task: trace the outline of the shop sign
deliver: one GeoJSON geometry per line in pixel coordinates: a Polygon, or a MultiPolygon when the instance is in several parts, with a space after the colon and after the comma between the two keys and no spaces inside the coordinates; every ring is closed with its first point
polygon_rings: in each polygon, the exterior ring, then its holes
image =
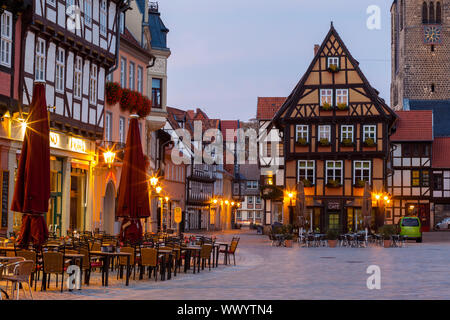
{"type": "Polygon", "coordinates": [[[176,207],[174,210],[174,219],[175,223],[181,223],[182,219],[182,211],[180,207],[176,207]]]}
{"type": "Polygon", "coordinates": [[[86,153],[86,144],[84,140],[77,138],[71,137],[70,140],[70,149],[75,152],[86,153]]]}
{"type": "Polygon", "coordinates": [[[328,204],[328,210],[340,210],[340,202],[339,200],[335,200],[333,201],[329,201],[328,204]]]}
{"type": "Polygon", "coordinates": [[[50,132],[50,146],[53,147],[60,147],[60,138],[59,134],[54,132],[50,132]]]}

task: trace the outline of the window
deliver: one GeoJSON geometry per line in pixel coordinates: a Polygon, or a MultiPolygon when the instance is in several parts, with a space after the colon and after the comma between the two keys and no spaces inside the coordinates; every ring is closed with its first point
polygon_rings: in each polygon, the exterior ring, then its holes
{"type": "Polygon", "coordinates": [[[430,179],[429,172],[428,170],[422,170],[416,169],[411,171],[411,186],[416,187],[429,187],[430,183],[430,179]]]}
{"type": "Polygon", "coordinates": [[[56,56],[56,69],[55,78],[56,76],[55,82],[56,88],[54,89],[58,92],[64,92],[65,87],[64,83],[65,75],[65,53],[64,49],[59,48],[57,51],[56,56]]]}
{"type": "Polygon", "coordinates": [[[107,26],[107,5],[106,0],[101,0],[100,3],[100,34],[104,36],[106,36],[107,26]]]}
{"type": "Polygon", "coordinates": [[[12,44],[12,14],[6,10],[1,16],[1,47],[0,64],[9,67],[11,66],[12,44]]]}
{"type": "Polygon", "coordinates": [[[370,184],[371,178],[371,162],[369,161],[354,161],[354,165],[353,182],[355,185],[359,180],[364,181],[368,181],[370,184]]]}
{"type": "Polygon", "coordinates": [[[338,68],[340,67],[340,63],[339,62],[340,58],[338,57],[328,57],[327,62],[327,66],[329,69],[331,65],[333,65],[337,67],[338,68]]]}
{"type": "Polygon", "coordinates": [[[120,117],[119,122],[119,142],[121,143],[125,143],[125,119],[124,117],[120,117]]]}
{"type": "Polygon", "coordinates": [[[105,121],[105,141],[112,141],[112,113],[110,112],[106,112],[105,121]]]}
{"type": "Polygon", "coordinates": [[[90,26],[92,25],[92,0],[84,0],[84,17],[85,25],[90,26]]]}
{"type": "Polygon", "coordinates": [[[376,125],[364,125],[363,128],[363,138],[365,142],[368,139],[372,139],[375,143],[376,141],[376,125]]]}
{"type": "Polygon", "coordinates": [[[436,174],[436,172],[433,176],[433,188],[438,191],[443,190],[443,174],[436,174]]]}
{"type": "Polygon", "coordinates": [[[426,2],[423,2],[422,9],[422,21],[424,24],[428,23],[428,7],[426,2]]]}
{"type": "Polygon", "coordinates": [[[430,2],[429,9],[429,18],[428,22],[431,23],[435,23],[435,13],[434,6],[433,2],[430,2]]]}
{"type": "Polygon", "coordinates": [[[333,103],[333,90],[331,89],[321,89],[320,92],[320,105],[322,106],[326,103],[331,106],[333,103]]]}
{"type": "Polygon", "coordinates": [[[340,104],[344,105],[348,105],[348,89],[337,89],[336,92],[337,105],[341,105],[340,104]]]}
{"type": "Polygon", "coordinates": [[[300,140],[298,139],[303,139],[307,142],[309,142],[309,129],[308,125],[296,125],[296,141],[300,140]]]}
{"type": "Polygon", "coordinates": [[[121,59],[120,72],[120,83],[122,88],[126,88],[126,67],[127,63],[126,59],[122,57],[121,59]]]}
{"type": "Polygon", "coordinates": [[[341,142],[343,142],[345,140],[350,140],[352,143],[353,141],[353,136],[354,138],[353,129],[354,127],[351,125],[342,125],[341,128],[341,142]]]}
{"type": "Polygon", "coordinates": [[[137,71],[137,90],[141,93],[143,93],[143,68],[140,66],[138,66],[137,71]]]}
{"type": "Polygon", "coordinates": [[[45,81],[45,60],[46,62],[45,51],[46,53],[45,41],[41,39],[38,39],[36,46],[36,56],[35,61],[36,59],[35,68],[35,80],[41,81],[45,81]]]}
{"type": "Polygon", "coordinates": [[[438,2],[436,4],[436,22],[437,24],[441,24],[442,22],[442,15],[441,4],[442,3],[438,2]]]}
{"type": "Polygon", "coordinates": [[[131,90],[135,90],[135,64],[132,62],[130,62],[129,65],[129,87],[131,90]]]}
{"type": "Polygon", "coordinates": [[[402,156],[405,157],[430,157],[431,152],[429,144],[419,143],[404,143],[406,144],[402,144],[402,156]]]}
{"type": "Polygon", "coordinates": [[[74,81],[74,97],[79,99],[81,98],[82,90],[82,65],[83,65],[81,57],[77,57],[75,61],[74,81]]]}
{"type": "Polygon", "coordinates": [[[429,187],[430,185],[430,178],[429,171],[427,170],[423,170],[421,173],[421,186],[424,187],[429,187]]]}
{"type": "Polygon", "coordinates": [[[119,27],[120,33],[124,33],[125,25],[125,16],[123,12],[120,13],[119,22],[119,27]]]}
{"type": "Polygon", "coordinates": [[[253,204],[253,196],[249,196],[247,197],[248,201],[248,204],[253,204]]]}
{"type": "Polygon", "coordinates": [[[113,82],[113,73],[112,72],[110,73],[106,76],[106,82],[113,82]]]}
{"type": "Polygon", "coordinates": [[[256,204],[261,204],[261,197],[260,196],[256,196],[256,204]]]}
{"type": "Polygon", "coordinates": [[[93,64],[91,65],[90,80],[89,86],[90,92],[90,102],[94,104],[98,103],[97,102],[97,66],[93,64]]]}
{"type": "Polygon", "coordinates": [[[326,140],[331,141],[331,127],[328,125],[321,125],[318,127],[319,135],[319,140],[324,139],[328,139],[326,140]]]}
{"type": "Polygon", "coordinates": [[[311,160],[299,160],[298,163],[298,170],[297,181],[299,182],[304,180],[308,180],[311,184],[315,184],[315,161],[311,160]]]}
{"type": "Polygon", "coordinates": [[[247,189],[257,189],[258,187],[258,181],[247,181],[247,189]]]}
{"type": "Polygon", "coordinates": [[[47,3],[53,6],[57,5],[56,4],[56,0],[47,0],[47,3]]]}
{"type": "Polygon", "coordinates": [[[338,184],[342,185],[343,163],[342,161],[326,161],[326,182],[327,184],[333,181],[337,182],[338,184]]]}
{"type": "Polygon", "coordinates": [[[152,79],[152,106],[156,108],[161,108],[162,106],[161,101],[162,83],[162,79],[158,79],[156,78],[152,79]]]}

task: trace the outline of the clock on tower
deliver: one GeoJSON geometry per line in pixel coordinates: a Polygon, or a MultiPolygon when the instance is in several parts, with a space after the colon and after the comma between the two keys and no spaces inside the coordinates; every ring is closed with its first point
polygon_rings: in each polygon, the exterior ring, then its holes
{"type": "Polygon", "coordinates": [[[427,44],[438,44],[441,42],[442,26],[438,25],[428,25],[424,27],[424,43],[427,44]]]}

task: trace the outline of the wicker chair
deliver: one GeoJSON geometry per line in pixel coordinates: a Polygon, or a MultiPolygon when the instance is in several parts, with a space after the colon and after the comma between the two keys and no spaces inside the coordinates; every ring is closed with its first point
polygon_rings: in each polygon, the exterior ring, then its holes
{"type": "MultiPolygon", "coordinates": [[[[131,254],[130,261],[130,268],[133,268],[134,273],[133,278],[135,280],[136,269],[135,266],[135,249],[131,247],[122,247],[120,250],[125,253],[129,253],[131,254]]],[[[126,268],[127,264],[127,257],[121,256],[120,255],[118,262],[119,271],[117,274],[117,280],[119,277],[119,273],[121,280],[123,277],[123,269],[124,265],[126,268]]],[[[131,270],[127,270],[127,272],[131,272],[131,270]]]]}
{"type": "Polygon", "coordinates": [[[235,254],[240,238],[238,237],[233,237],[229,250],[223,249],[218,252],[223,253],[224,253],[225,257],[226,257],[225,260],[228,260],[228,258],[230,254],[233,255],[234,261],[234,265],[236,265],[235,254]]]}
{"type": "Polygon", "coordinates": [[[200,263],[203,271],[206,263],[206,260],[208,260],[209,270],[211,270],[211,258],[212,248],[213,248],[212,244],[203,244],[200,252],[199,259],[202,261],[199,261],[198,268],[199,271],[200,269],[200,263]]]}
{"type": "Polygon", "coordinates": [[[155,281],[157,281],[157,277],[158,267],[159,267],[157,249],[151,248],[142,248],[141,251],[141,256],[139,262],[140,271],[140,275],[139,279],[143,279],[143,276],[145,271],[145,267],[149,268],[148,269],[148,276],[150,279],[151,275],[151,270],[152,272],[153,270],[154,274],[155,281]]]}
{"type": "Polygon", "coordinates": [[[61,292],[63,292],[64,280],[65,267],[64,258],[64,254],[57,252],[43,252],[43,284],[41,288],[43,287],[45,291],[45,288],[50,286],[50,274],[56,274],[56,287],[58,287],[58,275],[62,275],[61,288],[61,292]],[[46,279],[48,274],[48,280],[46,279]],[[48,286],[47,284],[48,281],[48,286]]]}
{"type": "MultiPolygon", "coordinates": [[[[3,280],[6,280],[8,284],[8,282],[12,281],[15,285],[12,286],[12,292],[11,296],[14,297],[14,289],[17,290],[17,294],[16,299],[19,300],[19,296],[20,284],[27,283],[29,293],[32,299],[33,299],[30,282],[30,277],[35,267],[35,262],[31,260],[27,260],[23,261],[20,261],[13,264],[8,267],[14,267],[12,274],[10,275],[3,276],[3,280]]],[[[25,286],[22,286],[23,291],[25,286]]]]}
{"type": "Polygon", "coordinates": [[[32,283],[34,279],[34,283],[35,290],[36,292],[37,281],[39,278],[39,273],[42,269],[42,260],[40,263],[37,259],[37,255],[35,251],[29,250],[20,250],[16,252],[16,256],[18,257],[22,257],[26,260],[30,260],[34,262],[35,264],[32,271],[31,276],[30,282],[32,283]]]}

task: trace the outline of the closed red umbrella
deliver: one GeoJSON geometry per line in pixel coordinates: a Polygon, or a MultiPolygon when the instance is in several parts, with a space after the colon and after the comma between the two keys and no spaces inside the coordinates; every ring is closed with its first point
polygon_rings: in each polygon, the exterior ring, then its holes
{"type": "Polygon", "coordinates": [[[140,220],[142,218],[146,218],[150,216],[149,198],[148,190],[146,168],[146,161],[143,153],[137,116],[132,115],[128,132],[124,158],[118,193],[118,204],[116,214],[117,217],[123,217],[120,236],[121,240],[132,243],[136,243],[142,241],[142,226],[140,220]]]}
{"type": "Polygon", "coordinates": [[[27,125],[17,171],[17,176],[11,210],[23,213],[21,230],[18,241],[20,247],[27,247],[30,240],[36,247],[40,247],[48,238],[48,230],[43,214],[47,214],[50,194],[50,162],[49,129],[47,107],[45,93],[45,83],[40,82],[36,82],[33,91],[33,98],[30,107],[30,112],[26,121],[27,125]]]}

